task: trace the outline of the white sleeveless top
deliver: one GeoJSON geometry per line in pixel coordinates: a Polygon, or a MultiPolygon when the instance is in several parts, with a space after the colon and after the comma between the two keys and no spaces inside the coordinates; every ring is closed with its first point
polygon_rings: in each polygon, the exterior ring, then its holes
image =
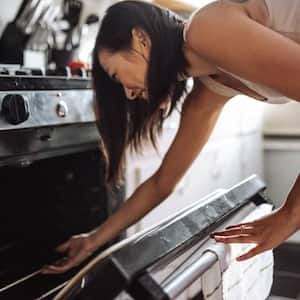
{"type": "MultiPolygon", "coordinates": [[[[265,0],[269,13],[271,21],[271,29],[289,38],[298,38],[300,44],[300,0],[265,0]]],[[[266,102],[276,104],[288,102],[292,100],[285,96],[281,93],[267,86],[249,81],[219,67],[219,69],[237,79],[246,85],[246,86],[260,95],[266,98],[266,102]]],[[[241,94],[241,92],[227,86],[215,80],[209,76],[202,76],[198,78],[207,87],[218,94],[231,97],[241,94]]],[[[188,22],[184,29],[183,35],[185,40],[186,31],[190,22],[188,22]]]]}

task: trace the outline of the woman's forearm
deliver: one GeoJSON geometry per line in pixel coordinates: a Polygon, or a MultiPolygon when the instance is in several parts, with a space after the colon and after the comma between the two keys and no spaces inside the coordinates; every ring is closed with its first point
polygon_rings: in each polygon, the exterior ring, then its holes
{"type": "Polygon", "coordinates": [[[300,229],[300,174],[299,174],[295,183],[292,189],[289,194],[287,199],[282,208],[283,209],[288,211],[288,214],[290,218],[290,220],[295,226],[295,230],[296,230],[300,229]]]}
{"type": "Polygon", "coordinates": [[[97,248],[109,241],[115,237],[119,234],[125,229],[134,224],[165,199],[171,193],[167,192],[164,192],[159,189],[159,185],[156,179],[155,175],[151,177],[138,187],[132,195],[122,206],[122,207],[111,216],[101,225],[92,232],[91,236],[96,248],[97,248]]]}
{"type": "Polygon", "coordinates": [[[172,191],[193,162],[199,154],[206,143],[225,104],[231,98],[214,94],[200,82],[196,80],[193,90],[188,96],[185,101],[182,109],[180,125],[175,138],[164,158],[162,164],[155,174],[142,184],[137,189],[133,194],[116,213],[111,216],[108,220],[92,232],[91,236],[94,241],[95,247],[102,245],[114,238],[122,231],[136,222],[164,200],[172,191]],[[199,126],[199,120],[201,120],[201,126],[199,126]]]}

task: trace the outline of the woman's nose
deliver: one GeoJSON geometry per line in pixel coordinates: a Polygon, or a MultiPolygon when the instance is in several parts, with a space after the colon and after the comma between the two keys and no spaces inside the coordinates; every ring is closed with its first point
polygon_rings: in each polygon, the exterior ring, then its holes
{"type": "Polygon", "coordinates": [[[126,96],[129,100],[133,100],[136,99],[137,95],[137,94],[133,89],[129,89],[125,87],[124,88],[126,96]]]}

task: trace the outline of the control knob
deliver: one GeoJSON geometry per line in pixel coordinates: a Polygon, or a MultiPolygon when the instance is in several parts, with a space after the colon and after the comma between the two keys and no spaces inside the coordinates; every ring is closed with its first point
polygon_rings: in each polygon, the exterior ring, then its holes
{"type": "Polygon", "coordinates": [[[2,113],[7,121],[11,124],[16,125],[26,121],[29,117],[29,107],[28,100],[26,100],[23,96],[16,94],[9,94],[11,95],[7,95],[3,98],[2,105],[2,113]]]}

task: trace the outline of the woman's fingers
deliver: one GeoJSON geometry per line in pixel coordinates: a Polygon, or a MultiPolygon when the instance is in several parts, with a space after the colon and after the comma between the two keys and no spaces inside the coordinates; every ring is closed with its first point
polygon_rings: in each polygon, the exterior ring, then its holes
{"type": "Polygon", "coordinates": [[[255,240],[253,236],[252,235],[242,234],[240,235],[222,236],[214,236],[214,238],[217,242],[221,242],[226,244],[229,243],[255,243],[255,240]]]}
{"type": "Polygon", "coordinates": [[[43,272],[45,274],[53,274],[65,272],[71,268],[77,265],[78,262],[77,259],[74,258],[72,259],[73,258],[69,259],[61,265],[57,264],[53,265],[50,265],[45,268],[43,272]]]}
{"type": "Polygon", "coordinates": [[[242,223],[238,224],[225,227],[226,231],[228,229],[232,229],[237,228],[243,226],[248,227],[252,227],[257,223],[255,222],[248,222],[246,223],[242,223]]]}
{"type": "Polygon", "coordinates": [[[45,267],[42,273],[47,274],[52,274],[61,273],[66,271],[74,267],[80,263],[85,257],[83,253],[79,253],[77,254],[78,255],[70,256],[59,261],[52,265],[49,265],[45,267]]]}
{"type": "Polygon", "coordinates": [[[261,246],[257,246],[257,247],[252,248],[250,251],[236,258],[237,261],[243,261],[255,256],[258,254],[259,254],[264,251],[265,251],[261,246]]]}
{"type": "Polygon", "coordinates": [[[68,241],[61,245],[57,247],[57,250],[61,252],[67,252],[67,257],[64,258],[51,265],[45,266],[42,273],[47,274],[54,274],[61,273],[67,271],[75,266],[79,265],[83,261],[92,254],[91,244],[88,239],[84,234],[80,236],[75,236],[68,241]]]}
{"type": "Polygon", "coordinates": [[[253,226],[253,223],[245,223],[243,224],[239,224],[235,226],[232,226],[226,230],[218,232],[215,232],[210,235],[213,238],[218,242],[229,243],[257,243],[256,233],[258,230],[258,228],[253,226]]]}
{"type": "Polygon", "coordinates": [[[225,244],[236,243],[244,244],[253,243],[257,244],[257,246],[253,248],[248,252],[236,258],[237,261],[241,261],[246,260],[264,251],[262,247],[263,246],[259,244],[258,238],[254,235],[253,230],[253,228],[246,228],[245,225],[241,226],[236,229],[230,229],[226,231],[217,233],[219,232],[214,233],[213,237],[217,242],[221,242],[225,244]],[[243,233],[241,233],[241,228],[242,230],[243,233]]]}
{"type": "Polygon", "coordinates": [[[244,223],[226,227],[225,231],[215,232],[210,235],[218,242],[229,244],[230,243],[253,243],[257,245],[247,253],[240,256],[237,260],[245,260],[269,249],[273,249],[279,245],[298,229],[297,228],[294,222],[290,222],[291,214],[289,210],[283,208],[273,211],[271,214],[267,215],[262,218],[249,223],[244,223]]]}
{"type": "Polygon", "coordinates": [[[69,249],[71,244],[71,240],[70,240],[66,241],[66,242],[62,244],[57,247],[56,246],[56,251],[61,252],[65,252],[69,249]]]}
{"type": "Polygon", "coordinates": [[[216,232],[211,235],[217,242],[221,242],[226,244],[233,243],[242,243],[240,244],[254,243],[258,245],[253,248],[248,252],[236,258],[237,261],[241,261],[246,260],[264,251],[263,247],[259,242],[258,236],[255,236],[255,228],[253,227],[253,223],[245,223],[243,224],[239,224],[235,226],[229,226],[227,230],[220,232],[216,232]]]}
{"type": "Polygon", "coordinates": [[[254,233],[254,228],[252,227],[245,227],[245,225],[242,225],[242,226],[218,232],[215,232],[210,235],[211,237],[218,236],[230,236],[242,234],[249,234],[249,235],[254,233]]]}
{"type": "MultiPolygon", "coordinates": [[[[58,252],[59,252],[63,253],[68,251],[67,256],[57,261],[52,265],[47,265],[43,267],[42,273],[45,274],[55,274],[59,272],[60,272],[59,270],[64,269],[66,265],[69,265],[71,255],[72,249],[73,251],[72,244],[72,240],[69,240],[64,243],[58,246],[55,250],[58,252]]],[[[63,272],[67,270],[62,270],[61,272],[63,272]]]]}

